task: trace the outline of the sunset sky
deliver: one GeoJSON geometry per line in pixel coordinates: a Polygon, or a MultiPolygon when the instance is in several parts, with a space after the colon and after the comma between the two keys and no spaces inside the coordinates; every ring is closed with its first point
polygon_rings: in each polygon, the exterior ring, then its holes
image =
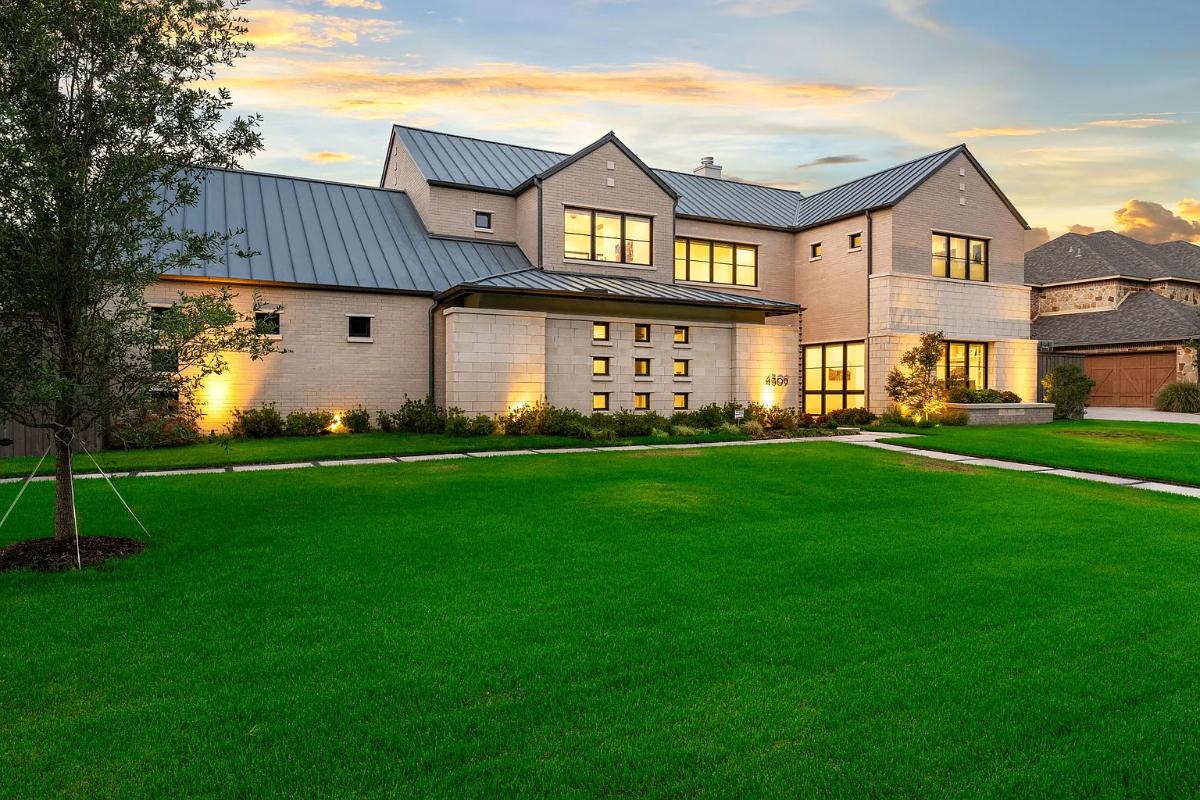
{"type": "Polygon", "coordinates": [[[1073,227],[1120,230],[1152,242],[1178,238],[1200,241],[1200,3],[865,0],[702,0],[694,2],[611,0],[403,3],[386,0],[254,0],[246,10],[257,51],[221,79],[234,93],[237,112],[261,112],[267,148],[245,167],[377,185],[391,122],[571,152],[612,130],[652,166],[690,171],[703,155],[713,155],[729,177],[812,192],[965,141],[1031,223],[1055,236],[1073,227]]]}

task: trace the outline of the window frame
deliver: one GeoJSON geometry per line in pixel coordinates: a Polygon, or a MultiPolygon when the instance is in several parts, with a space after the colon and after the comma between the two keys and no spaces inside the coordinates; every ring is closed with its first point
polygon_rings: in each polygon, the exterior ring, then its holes
{"type": "Polygon", "coordinates": [[[654,219],[652,215],[564,205],[563,255],[564,261],[570,260],[596,262],[603,264],[618,264],[637,267],[654,267],[654,219]],[[620,218],[620,261],[596,259],[596,214],[620,218]],[[565,237],[569,234],[566,230],[566,216],[571,213],[589,214],[589,257],[567,256],[565,237]],[[648,257],[645,263],[626,260],[626,245],[629,240],[626,235],[627,218],[645,219],[648,226],[648,257]]]}
{"type": "Polygon", "coordinates": [[[989,351],[988,342],[956,340],[944,340],[943,345],[943,352],[942,357],[944,364],[939,362],[939,381],[944,388],[951,389],[950,374],[951,365],[950,356],[950,349],[952,345],[962,345],[965,351],[964,360],[964,369],[969,379],[972,361],[970,355],[971,346],[981,346],[983,351],[982,366],[982,386],[975,388],[989,389],[989,351]]]}
{"type": "Polygon", "coordinates": [[[611,377],[611,356],[591,356],[592,364],[591,376],[595,377],[611,377]],[[603,372],[597,372],[595,367],[599,364],[603,364],[603,372]]]}
{"type": "Polygon", "coordinates": [[[672,399],[672,410],[677,411],[688,410],[690,405],[690,392],[674,392],[672,399]],[[682,404],[678,401],[682,398],[682,404]]]}
{"type": "Polygon", "coordinates": [[[265,336],[270,339],[282,339],[282,316],[278,309],[261,309],[254,312],[255,324],[255,331],[265,336]],[[260,324],[263,320],[272,317],[275,319],[275,328],[274,332],[263,332],[259,330],[260,324]]]}
{"type": "Polygon", "coordinates": [[[633,392],[633,411],[651,411],[651,392],[633,392]],[[638,404],[640,399],[644,399],[645,405],[640,408],[638,404]]]}
{"type": "Polygon", "coordinates": [[[856,252],[863,249],[863,233],[859,231],[848,233],[848,252],[856,252]]]}
{"type": "Polygon", "coordinates": [[[819,241],[817,242],[812,242],[809,244],[810,254],[809,259],[810,261],[821,260],[823,257],[823,242],[819,241]]]}
{"type": "Polygon", "coordinates": [[[347,322],[347,341],[352,342],[373,342],[374,325],[373,324],[374,314],[359,314],[346,312],[346,316],[347,322]],[[366,335],[356,335],[353,331],[352,324],[355,319],[359,320],[364,319],[367,321],[367,331],[366,335]]]}
{"type": "Polygon", "coordinates": [[[593,403],[592,408],[592,412],[605,412],[611,410],[610,392],[592,392],[592,399],[593,403]],[[603,406],[597,406],[596,403],[597,398],[603,398],[603,406]]]}
{"type": "Polygon", "coordinates": [[[690,330],[690,326],[674,326],[673,337],[673,345],[691,345],[690,330]],[[679,337],[681,331],[684,337],[681,340],[679,337]]]}
{"type": "Polygon", "coordinates": [[[647,343],[651,342],[651,335],[652,331],[650,323],[634,323],[634,343],[647,343]],[[645,335],[643,339],[640,334],[644,331],[645,335]]]}
{"type": "Polygon", "coordinates": [[[692,359],[677,358],[673,360],[672,374],[674,378],[678,378],[691,377],[690,364],[692,359]],[[676,371],[681,363],[683,366],[683,372],[676,371]]]}
{"type": "Polygon", "coordinates": [[[474,231],[490,232],[494,231],[494,211],[486,210],[473,209],[474,221],[474,231]],[[481,216],[487,218],[487,226],[481,226],[479,222],[481,216]]]}
{"type": "Polygon", "coordinates": [[[931,277],[985,283],[990,282],[990,238],[932,230],[930,236],[931,242],[930,261],[931,277]],[[952,262],[950,246],[950,239],[963,239],[966,243],[966,259],[964,276],[960,278],[952,276],[952,262]],[[971,247],[972,243],[982,243],[984,257],[982,262],[983,272],[983,278],[971,278],[971,272],[972,262],[970,258],[971,247]],[[941,237],[945,247],[945,254],[942,265],[942,273],[933,272],[933,259],[935,255],[932,246],[933,237],[941,237]]]}
{"type": "Polygon", "coordinates": [[[869,358],[865,340],[846,340],[848,341],[802,344],[801,349],[803,361],[800,384],[799,400],[801,412],[809,415],[807,400],[809,396],[819,396],[821,400],[819,414],[823,415],[827,413],[827,398],[831,396],[840,396],[843,408],[866,407],[867,395],[866,371],[869,358]],[[852,390],[847,388],[847,382],[843,374],[842,389],[827,389],[827,349],[841,347],[843,372],[849,365],[849,348],[853,345],[863,345],[863,363],[857,367],[863,371],[862,390],[852,390]],[[821,362],[818,368],[821,376],[820,389],[809,389],[807,382],[808,370],[812,368],[808,361],[808,348],[821,348],[821,362]],[[850,405],[850,398],[855,398],[860,401],[858,405],[850,405]]]}
{"type": "Polygon", "coordinates": [[[592,342],[611,342],[611,323],[607,322],[602,322],[592,321],[592,342]],[[603,327],[604,331],[604,336],[601,338],[596,336],[596,327],[603,327]]]}
{"type": "Polygon", "coordinates": [[[634,357],[634,368],[633,373],[635,377],[648,377],[652,376],[652,359],[648,357],[634,357]],[[639,371],[639,367],[643,364],[645,365],[645,372],[639,371]]]}
{"type": "Polygon", "coordinates": [[[673,275],[675,280],[724,286],[747,288],[760,288],[760,270],[759,245],[689,236],[675,236],[675,244],[684,243],[683,261],[684,267],[684,276],[680,277],[677,273],[675,262],[679,259],[673,258],[673,275]],[[716,268],[715,252],[718,245],[733,248],[733,260],[731,264],[733,278],[732,282],[717,281],[711,278],[716,268]],[[691,276],[691,242],[708,245],[708,269],[709,279],[691,276]],[[742,283],[738,281],[739,268],[738,253],[739,249],[748,249],[754,252],[754,283],[742,283]]]}

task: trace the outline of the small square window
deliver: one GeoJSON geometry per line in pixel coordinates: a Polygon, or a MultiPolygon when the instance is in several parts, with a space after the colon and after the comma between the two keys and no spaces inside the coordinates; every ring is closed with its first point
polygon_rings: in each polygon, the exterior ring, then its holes
{"type": "Polygon", "coordinates": [[[609,393],[605,392],[597,392],[592,394],[593,411],[605,411],[609,410],[609,393]]]}
{"type": "Polygon", "coordinates": [[[647,358],[634,358],[634,372],[635,376],[649,376],[651,373],[651,359],[647,358]]]}
{"type": "Polygon", "coordinates": [[[272,336],[277,336],[281,335],[281,321],[279,312],[275,311],[259,311],[255,313],[255,322],[256,332],[260,334],[272,336]]]}
{"type": "Polygon", "coordinates": [[[862,249],[862,232],[850,233],[848,239],[849,249],[852,250],[862,249]]]}
{"type": "Polygon", "coordinates": [[[690,328],[683,326],[675,326],[674,331],[673,340],[675,344],[688,344],[690,341],[690,328]]]}
{"type": "Polygon", "coordinates": [[[170,310],[171,306],[159,305],[150,305],[151,322],[151,326],[156,329],[160,328],[164,317],[170,310]]]}
{"type": "Polygon", "coordinates": [[[673,393],[673,409],[678,410],[686,410],[689,406],[689,393],[673,393]]]}
{"type": "Polygon", "coordinates": [[[610,325],[606,322],[594,322],[593,325],[592,335],[593,341],[604,341],[606,342],[610,340],[610,325]]]}
{"type": "Polygon", "coordinates": [[[482,230],[492,230],[492,212],[488,211],[474,211],[475,223],[475,228],[482,230]]]}
{"type": "Polygon", "coordinates": [[[640,392],[633,395],[634,405],[634,410],[638,410],[642,411],[649,410],[650,406],[650,393],[646,392],[640,392]]]}
{"type": "Polygon", "coordinates": [[[363,315],[347,315],[348,326],[348,330],[347,334],[349,338],[358,339],[370,339],[372,336],[372,317],[363,315]]]}
{"type": "Polygon", "coordinates": [[[822,242],[816,242],[811,244],[810,245],[810,258],[814,259],[818,259],[822,257],[822,242]]]}
{"type": "Polygon", "coordinates": [[[592,357],[592,374],[598,376],[606,376],[610,375],[610,357],[592,357]]]}
{"type": "Polygon", "coordinates": [[[685,377],[690,375],[690,360],[686,359],[675,359],[673,365],[673,374],[677,377],[685,377]]]}
{"type": "Polygon", "coordinates": [[[643,343],[651,341],[651,326],[648,324],[640,324],[635,324],[634,333],[634,341],[643,343]]]}

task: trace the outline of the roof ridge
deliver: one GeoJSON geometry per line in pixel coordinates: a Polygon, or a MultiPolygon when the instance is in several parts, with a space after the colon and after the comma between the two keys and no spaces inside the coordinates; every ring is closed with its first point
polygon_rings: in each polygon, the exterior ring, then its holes
{"type": "Polygon", "coordinates": [[[817,191],[805,196],[805,199],[813,198],[825,193],[889,172],[911,165],[923,160],[947,154],[953,151],[966,148],[965,142],[942,150],[929,153],[909,160],[854,179],[849,180],[831,187],[817,191]]]}
{"type": "Polygon", "coordinates": [[[215,166],[196,166],[195,169],[224,172],[228,173],[254,175],[261,177],[300,181],[376,191],[386,192],[396,194],[406,194],[405,190],[328,179],[269,172],[242,168],[235,168],[215,166]]]}
{"type": "Polygon", "coordinates": [[[436,135],[476,141],[484,143],[540,152],[567,157],[571,154],[558,151],[490,139],[441,131],[415,126],[393,123],[393,128],[402,128],[436,135]]]}
{"type": "Polygon", "coordinates": [[[791,189],[737,179],[719,178],[701,175],[695,173],[672,169],[655,167],[650,168],[657,172],[666,172],[699,179],[706,180],[717,181],[727,185],[742,185],[799,195],[801,199],[807,196],[799,190],[791,189]]]}

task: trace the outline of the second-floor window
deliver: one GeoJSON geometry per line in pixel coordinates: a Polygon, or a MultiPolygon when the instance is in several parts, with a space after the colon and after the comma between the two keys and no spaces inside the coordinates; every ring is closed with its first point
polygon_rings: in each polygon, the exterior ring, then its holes
{"type": "Polygon", "coordinates": [[[746,286],[757,286],[757,246],[688,238],[677,238],[675,242],[675,277],[679,280],[746,286]]]}
{"type": "Polygon", "coordinates": [[[564,258],[649,266],[651,262],[651,218],[620,213],[568,208],[564,211],[564,258]]]}
{"type": "Polygon", "coordinates": [[[989,261],[987,240],[937,233],[933,233],[931,250],[932,256],[931,274],[936,277],[946,277],[958,279],[978,281],[988,281],[989,261]]]}

